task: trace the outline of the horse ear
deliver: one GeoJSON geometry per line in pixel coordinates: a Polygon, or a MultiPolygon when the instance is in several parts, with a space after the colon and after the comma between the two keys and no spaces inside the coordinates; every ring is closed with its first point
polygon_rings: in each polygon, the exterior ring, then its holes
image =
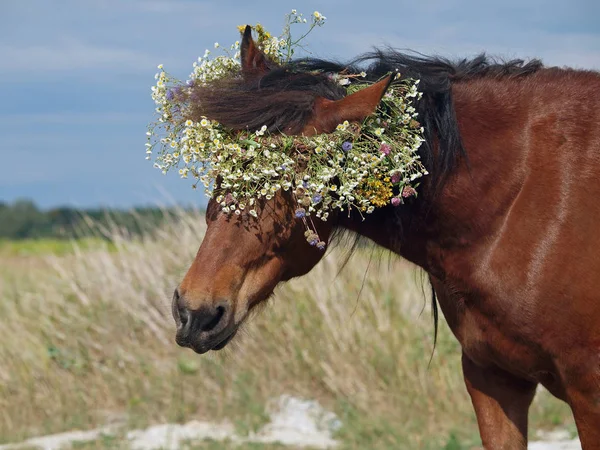
{"type": "Polygon", "coordinates": [[[263,75],[269,71],[268,63],[268,59],[260,50],[252,38],[252,28],[248,24],[244,29],[241,46],[241,63],[242,71],[245,76],[252,75],[263,75]]]}
{"type": "Polygon", "coordinates": [[[395,78],[395,74],[392,74],[372,85],[339,100],[330,100],[320,97],[315,100],[314,111],[313,117],[305,127],[302,134],[309,135],[332,132],[336,126],[344,121],[361,121],[370,115],[374,113],[381,99],[395,78]]]}

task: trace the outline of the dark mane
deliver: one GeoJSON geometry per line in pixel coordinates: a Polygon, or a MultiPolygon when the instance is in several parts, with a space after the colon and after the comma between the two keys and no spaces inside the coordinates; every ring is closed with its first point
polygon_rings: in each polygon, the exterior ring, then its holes
{"type": "Polygon", "coordinates": [[[364,70],[369,81],[375,81],[391,72],[398,72],[405,78],[419,79],[419,90],[423,93],[423,97],[416,106],[421,122],[425,129],[426,141],[421,148],[421,159],[436,181],[441,185],[446,176],[451,172],[459,158],[465,154],[454,110],[451,87],[452,83],[466,81],[477,78],[514,78],[530,75],[543,67],[541,61],[534,59],[527,62],[519,59],[504,62],[482,54],[472,59],[463,59],[455,62],[441,57],[430,57],[417,53],[404,53],[391,49],[374,51],[360,56],[349,64],[342,64],[316,59],[305,59],[294,63],[296,67],[306,71],[315,70],[335,73],[345,71],[349,73],[359,73],[364,70]],[[437,158],[434,158],[433,145],[437,141],[440,147],[437,158]]]}
{"type": "Polygon", "coordinates": [[[312,114],[315,99],[319,96],[334,100],[342,98],[346,95],[346,90],[328,77],[326,73],[318,73],[314,71],[306,72],[291,66],[277,67],[259,78],[246,79],[239,74],[216,82],[208,86],[198,86],[193,89],[191,101],[192,119],[197,120],[202,116],[206,116],[234,130],[246,130],[254,131],[266,125],[270,132],[284,132],[289,135],[299,133],[312,114]]]}
{"type": "Polygon", "coordinates": [[[283,66],[275,66],[264,76],[247,79],[238,74],[213,84],[209,87],[199,86],[193,90],[191,102],[193,119],[206,115],[232,129],[253,131],[266,124],[270,132],[299,133],[312,114],[315,98],[319,96],[334,100],[341,98],[346,94],[346,90],[332,79],[331,75],[337,73],[354,73],[367,72],[367,81],[375,81],[391,72],[399,72],[402,76],[420,80],[419,89],[424,95],[416,105],[420,120],[426,131],[426,142],[421,148],[421,158],[437,183],[442,183],[444,178],[450,173],[464,152],[453,105],[451,84],[484,77],[497,78],[513,78],[526,76],[542,69],[542,63],[536,59],[526,62],[522,60],[500,61],[482,54],[472,59],[453,61],[439,57],[430,57],[415,53],[402,53],[388,48],[365,54],[346,64],[318,59],[309,58],[297,60],[283,66]],[[433,142],[439,143],[439,151],[434,159],[433,142]]]}

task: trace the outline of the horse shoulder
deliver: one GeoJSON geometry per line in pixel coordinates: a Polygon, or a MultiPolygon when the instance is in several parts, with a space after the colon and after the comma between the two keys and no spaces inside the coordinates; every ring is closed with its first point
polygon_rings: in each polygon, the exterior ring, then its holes
{"type": "Polygon", "coordinates": [[[502,82],[487,79],[455,90],[457,114],[470,164],[462,167],[449,186],[440,207],[446,210],[448,235],[461,223],[463,236],[452,245],[439,245],[438,250],[443,281],[436,282],[442,309],[469,358],[484,364],[497,364],[506,369],[540,381],[548,376],[559,376],[555,368],[563,361],[580,359],[582,354],[599,354],[600,291],[597,287],[600,270],[600,235],[596,231],[600,218],[600,126],[599,76],[567,72],[559,76],[540,74],[543,79],[502,82]]]}

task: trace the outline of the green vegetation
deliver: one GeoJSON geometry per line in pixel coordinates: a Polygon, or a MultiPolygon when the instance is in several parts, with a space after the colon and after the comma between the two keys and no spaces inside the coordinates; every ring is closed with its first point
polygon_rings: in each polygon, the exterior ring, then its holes
{"type": "MultiPolygon", "coordinates": [[[[180,450],[223,450],[227,449],[244,450],[298,450],[293,447],[275,444],[258,444],[254,443],[236,444],[232,442],[224,441],[219,441],[208,440],[201,442],[185,443],[180,446],[180,450]]],[[[71,447],[74,450],[129,450],[132,448],[123,439],[117,440],[113,437],[108,437],[91,442],[87,442],[77,443],[71,447]]]]}
{"type": "MultiPolygon", "coordinates": [[[[248,434],[264,424],[270,400],[284,394],[316,400],[339,416],[343,427],[336,433],[343,449],[470,449],[480,444],[474,415],[461,375],[459,347],[442,319],[438,345],[432,360],[433,328],[417,270],[405,262],[373,248],[361,248],[338,275],[344,251],[333,249],[311,274],[284,284],[260,314],[256,314],[232,344],[222,352],[199,356],[174,344],[174,323],[170,315],[170,297],[197,252],[205,221],[199,214],[180,212],[169,217],[155,233],[134,236],[114,230],[105,245],[75,240],[75,250],[42,256],[34,247],[26,257],[12,251],[2,254],[3,268],[0,284],[0,443],[17,441],[42,434],[99,427],[118,418],[129,427],[142,427],[156,423],[198,420],[231,421],[239,433],[248,434]]],[[[532,407],[531,434],[540,428],[574,427],[568,408],[542,391],[532,407]]],[[[108,437],[76,448],[128,448],[126,443],[108,437]]],[[[223,443],[190,443],[190,449],[229,448],[223,443]]],[[[271,450],[284,447],[247,445],[238,448],[271,450]]]]}
{"type": "Polygon", "coordinates": [[[89,237],[90,236],[108,238],[117,230],[122,234],[141,234],[154,229],[166,221],[173,219],[177,214],[176,209],[144,208],[137,208],[127,211],[119,210],[93,209],[81,210],[67,207],[51,209],[47,211],[41,211],[31,200],[18,200],[11,204],[0,202],[0,240],[12,240],[50,238],[57,239],[89,237]]]}
{"type": "Polygon", "coordinates": [[[74,239],[40,238],[36,239],[8,240],[0,240],[0,256],[21,256],[50,255],[60,256],[78,251],[95,250],[105,249],[110,251],[116,249],[115,245],[103,239],[95,237],[84,237],[86,238],[74,239]]]}

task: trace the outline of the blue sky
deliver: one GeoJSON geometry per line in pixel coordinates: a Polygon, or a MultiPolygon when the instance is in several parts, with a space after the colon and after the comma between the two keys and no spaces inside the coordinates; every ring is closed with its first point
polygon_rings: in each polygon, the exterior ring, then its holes
{"type": "Polygon", "coordinates": [[[346,60],[379,44],[453,57],[470,56],[482,51],[505,57],[540,57],[548,65],[600,69],[600,3],[595,0],[505,0],[501,2],[440,0],[359,2],[331,0],[324,2],[279,0],[228,1],[156,0],[24,0],[3,2],[0,19],[0,81],[3,92],[0,108],[0,202],[23,197],[31,198],[44,208],[60,205],[129,207],[134,205],[179,203],[200,204],[205,201],[202,192],[191,190],[188,180],[180,180],[175,173],[164,176],[144,159],[146,124],[154,118],[150,91],[157,64],[163,63],[168,71],[185,80],[195,59],[216,42],[227,45],[239,38],[236,25],[260,22],[276,35],[280,32],[285,14],[294,8],[307,15],[317,10],[327,17],[327,24],[312,34],[307,43],[315,56],[346,60]]]}

